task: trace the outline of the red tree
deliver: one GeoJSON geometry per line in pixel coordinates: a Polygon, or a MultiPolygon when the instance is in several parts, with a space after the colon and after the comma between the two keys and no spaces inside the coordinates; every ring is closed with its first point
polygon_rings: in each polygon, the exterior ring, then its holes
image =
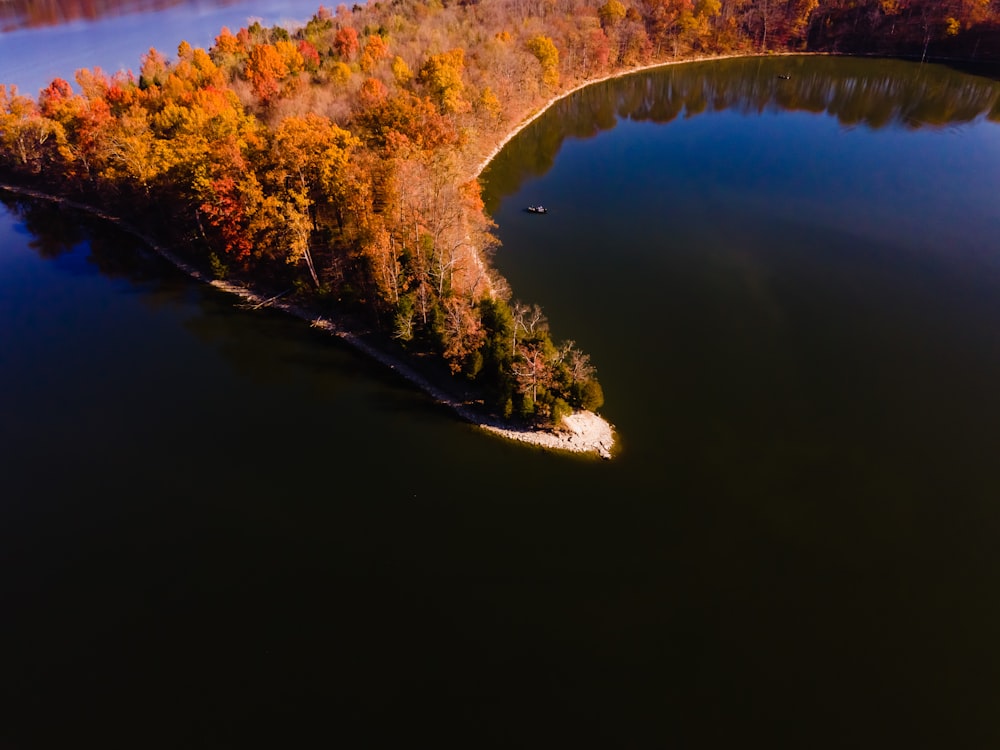
{"type": "Polygon", "coordinates": [[[344,60],[352,60],[359,50],[359,40],[358,33],[353,27],[347,26],[338,30],[335,36],[333,44],[334,48],[339,56],[344,60]]]}

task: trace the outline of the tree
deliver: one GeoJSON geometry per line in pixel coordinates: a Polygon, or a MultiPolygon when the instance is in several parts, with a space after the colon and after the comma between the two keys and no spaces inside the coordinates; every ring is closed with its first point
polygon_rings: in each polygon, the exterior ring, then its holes
{"type": "Polygon", "coordinates": [[[590,31],[586,36],[584,42],[583,64],[585,73],[591,75],[606,69],[610,60],[611,49],[609,38],[603,29],[598,28],[590,31]]]}
{"type": "Polygon", "coordinates": [[[405,61],[399,56],[395,56],[391,64],[391,68],[394,78],[398,85],[402,86],[407,84],[412,79],[413,75],[411,70],[405,61]]]}
{"type": "Polygon", "coordinates": [[[360,63],[361,70],[366,73],[372,73],[380,62],[388,56],[389,52],[384,39],[378,35],[373,35],[368,37],[361,56],[360,63]]]}
{"type": "Polygon", "coordinates": [[[445,113],[452,113],[465,111],[469,108],[463,97],[464,84],[462,78],[464,67],[464,49],[456,48],[448,52],[430,56],[421,68],[417,79],[426,86],[432,97],[445,113]]]}
{"type": "Polygon", "coordinates": [[[227,27],[223,27],[219,35],[215,38],[214,45],[211,51],[213,55],[224,57],[230,56],[234,57],[245,52],[245,50],[235,35],[233,35],[227,27]]]}
{"type": "MultiPolygon", "coordinates": [[[[541,35],[528,39],[527,48],[538,61],[542,70],[542,82],[552,88],[558,87],[559,82],[559,52],[551,38],[541,35]]],[[[610,0],[614,3],[618,0],[610,0]]]]}
{"type": "Polygon", "coordinates": [[[352,72],[350,66],[345,63],[337,61],[331,64],[329,72],[330,80],[333,85],[342,88],[346,88],[352,76],[352,72]]]}
{"type": "Polygon", "coordinates": [[[367,109],[373,108],[384,102],[388,95],[388,91],[385,85],[379,80],[375,78],[368,78],[363,81],[358,93],[358,99],[361,106],[367,109]]]}
{"type": "Polygon", "coordinates": [[[269,44],[258,44],[252,48],[246,65],[245,74],[252,87],[255,95],[263,102],[268,102],[276,96],[280,90],[279,83],[288,75],[289,71],[286,63],[276,48],[269,44]]]}
{"type": "Polygon", "coordinates": [[[519,393],[523,395],[522,416],[527,417],[536,416],[547,417],[544,397],[551,382],[552,372],[550,367],[551,343],[547,336],[521,340],[517,342],[512,368],[519,393]]]}
{"type": "Polygon", "coordinates": [[[287,75],[295,76],[302,72],[305,67],[305,61],[298,45],[289,40],[282,40],[275,42],[274,47],[281,59],[284,63],[287,70],[287,75]]]}
{"type": "Polygon", "coordinates": [[[498,98],[490,86],[486,86],[481,92],[475,103],[475,109],[480,118],[489,125],[492,130],[498,127],[502,119],[502,107],[498,98]]]}
{"type": "MultiPolygon", "coordinates": [[[[399,245],[387,229],[379,222],[373,221],[369,230],[363,233],[360,239],[361,251],[369,266],[380,298],[391,308],[398,307],[400,298],[402,269],[399,245]]],[[[402,338],[407,339],[412,336],[412,317],[403,316],[402,320],[409,321],[402,331],[402,338]]]]}
{"type": "Polygon", "coordinates": [[[321,5],[318,11],[309,21],[301,31],[301,37],[314,45],[319,44],[319,40],[328,31],[333,28],[333,22],[328,11],[321,5]]]}
{"type": "Polygon", "coordinates": [[[469,299],[458,296],[449,296],[444,303],[444,316],[442,336],[444,347],[443,353],[452,372],[457,373],[465,369],[470,376],[474,376],[482,366],[481,356],[477,359],[473,359],[473,355],[478,353],[485,340],[486,336],[477,310],[469,299]]]}
{"type": "Polygon", "coordinates": [[[210,225],[217,231],[224,253],[236,261],[244,263],[249,259],[254,244],[248,230],[247,209],[243,186],[239,185],[233,177],[227,176],[211,182],[208,187],[206,199],[199,207],[200,211],[207,219],[210,225]]]}
{"type": "MultiPolygon", "coordinates": [[[[819,0],[793,0],[787,8],[787,13],[785,33],[787,40],[799,43],[804,43],[806,32],[812,15],[819,5],[819,0]]],[[[719,0],[713,0],[716,4],[719,0]]]]}
{"type": "Polygon", "coordinates": [[[338,30],[334,38],[333,46],[338,56],[344,61],[351,61],[357,53],[359,48],[358,31],[349,25],[338,30]]]}
{"type": "Polygon", "coordinates": [[[29,174],[41,172],[45,143],[54,136],[56,129],[55,124],[40,114],[33,100],[17,93],[16,87],[12,86],[0,85],[0,143],[3,162],[29,174]]]}
{"type": "Polygon", "coordinates": [[[627,11],[623,3],[618,0],[608,0],[598,8],[598,14],[603,28],[613,28],[621,21],[625,19],[627,11]]]}
{"type": "Polygon", "coordinates": [[[321,284],[311,248],[311,237],[317,223],[315,209],[318,204],[337,209],[337,204],[343,197],[343,175],[351,150],[359,144],[358,140],[348,132],[334,125],[326,118],[311,113],[303,117],[291,117],[284,119],[275,132],[270,146],[270,162],[267,174],[269,182],[281,198],[281,209],[287,230],[287,263],[305,260],[313,282],[318,288],[321,284]]]}
{"type": "Polygon", "coordinates": [[[144,89],[162,85],[167,73],[167,62],[163,55],[154,48],[150,48],[147,54],[143,57],[141,66],[139,84],[144,89]]]}
{"type": "Polygon", "coordinates": [[[298,50],[303,60],[304,67],[308,72],[315,73],[319,69],[321,61],[318,52],[313,44],[306,40],[300,40],[298,43],[298,50]]]}
{"type": "Polygon", "coordinates": [[[365,111],[357,113],[357,123],[363,131],[371,147],[384,149],[393,154],[414,151],[431,151],[443,147],[457,144],[460,139],[454,121],[440,113],[430,100],[404,90],[365,111]]]}

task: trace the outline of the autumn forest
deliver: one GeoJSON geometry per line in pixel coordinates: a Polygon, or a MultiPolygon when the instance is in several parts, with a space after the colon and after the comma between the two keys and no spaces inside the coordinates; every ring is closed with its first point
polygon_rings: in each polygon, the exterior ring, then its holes
{"type": "Polygon", "coordinates": [[[482,200],[479,170],[508,133],[558,94],[582,83],[636,67],[695,57],[792,51],[990,59],[1000,54],[1000,0],[482,0],[478,2],[384,0],[318,12],[300,27],[222,29],[208,51],[182,42],[170,55],[151,48],[132,73],[109,76],[98,69],[79,70],[74,84],[57,78],[34,98],[0,85],[0,180],[44,190],[119,213],[215,276],[290,295],[319,310],[353,316],[411,352],[445,363],[453,378],[475,386],[495,413],[552,426],[576,409],[596,410],[604,399],[593,365],[573,342],[555,339],[538,304],[520,302],[490,261],[498,243],[482,200]]]}

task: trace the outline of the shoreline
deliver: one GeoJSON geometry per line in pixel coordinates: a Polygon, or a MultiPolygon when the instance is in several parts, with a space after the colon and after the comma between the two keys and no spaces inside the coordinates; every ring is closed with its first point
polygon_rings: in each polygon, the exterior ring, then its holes
{"type": "Polygon", "coordinates": [[[92,206],[31,188],[0,183],[0,191],[57,204],[107,221],[140,240],[154,252],[191,278],[238,298],[256,309],[264,307],[282,311],[332,335],[400,375],[403,379],[420,389],[440,404],[449,408],[464,420],[496,436],[555,451],[594,455],[610,460],[615,442],[614,427],[598,415],[588,411],[575,412],[566,419],[565,429],[558,431],[527,428],[492,417],[472,407],[433,383],[404,360],[364,340],[361,333],[347,328],[301,305],[274,297],[266,297],[248,286],[210,277],[122,218],[92,206]]]}
{"type": "Polygon", "coordinates": [[[618,71],[596,78],[583,81],[545,101],[539,108],[524,118],[510,131],[500,141],[473,169],[473,178],[478,179],[503,148],[522,131],[559,101],[591,85],[655,69],[698,62],[707,62],[743,58],[829,55],[824,52],[770,52],[765,54],[752,52],[717,55],[711,55],[657,62],[633,68],[618,71]]]}

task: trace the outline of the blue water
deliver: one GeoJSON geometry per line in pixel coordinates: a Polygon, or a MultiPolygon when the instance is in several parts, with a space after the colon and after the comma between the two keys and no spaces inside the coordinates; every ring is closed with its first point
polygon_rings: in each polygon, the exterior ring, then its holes
{"type": "Polygon", "coordinates": [[[210,48],[223,26],[229,27],[233,32],[258,20],[265,26],[280,24],[292,29],[307,22],[317,11],[322,3],[302,0],[283,0],[279,2],[263,2],[259,0],[191,0],[176,6],[157,11],[108,17],[93,22],[83,21],[58,26],[17,30],[0,34],[0,83],[17,86],[20,92],[34,97],[57,76],[73,83],[77,69],[98,67],[110,75],[120,71],[139,71],[143,54],[153,47],[169,58],[175,57],[178,45],[183,40],[195,47],[210,48]]]}

